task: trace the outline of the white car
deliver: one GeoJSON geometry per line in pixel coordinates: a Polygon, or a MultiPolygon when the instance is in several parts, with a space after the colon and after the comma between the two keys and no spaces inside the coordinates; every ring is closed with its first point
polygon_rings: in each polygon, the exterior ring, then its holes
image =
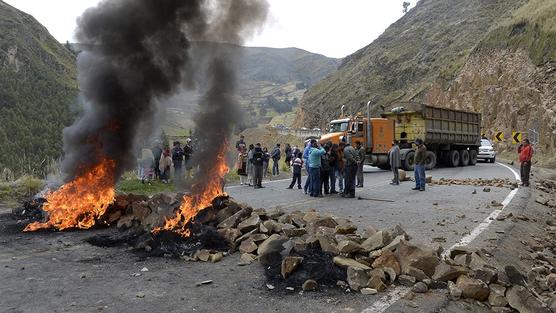
{"type": "Polygon", "coordinates": [[[486,139],[481,139],[481,146],[479,147],[479,151],[477,159],[479,160],[483,160],[488,162],[493,163],[496,161],[496,152],[490,141],[486,139]]]}

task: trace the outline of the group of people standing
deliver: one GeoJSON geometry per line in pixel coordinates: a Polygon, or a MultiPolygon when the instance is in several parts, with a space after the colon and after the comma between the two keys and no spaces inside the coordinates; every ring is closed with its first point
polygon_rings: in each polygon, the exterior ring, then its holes
{"type": "Polygon", "coordinates": [[[283,154],[286,156],[286,165],[291,168],[294,157],[301,151],[296,147],[292,147],[287,143],[283,153],[279,143],[269,152],[268,147],[262,147],[260,143],[247,145],[243,134],[236,143],[236,147],[238,154],[236,166],[237,173],[240,177],[240,185],[252,186],[257,189],[262,187],[262,179],[269,175],[276,176],[280,175],[280,161],[283,154]],[[272,160],[272,170],[269,172],[269,167],[272,160]]]}
{"type": "MultiPolygon", "coordinates": [[[[362,142],[356,141],[354,146],[343,141],[338,144],[329,143],[321,144],[315,139],[311,139],[307,144],[303,151],[286,143],[284,151],[286,165],[291,169],[292,180],[287,189],[292,189],[296,186],[312,197],[320,197],[331,194],[338,194],[345,198],[354,198],[356,188],[363,188],[364,184],[363,168],[366,152],[362,142]],[[302,181],[302,171],[304,167],[308,175],[303,185],[302,181]]],[[[262,149],[261,144],[247,146],[242,135],[236,143],[238,154],[236,168],[240,178],[240,184],[262,188],[262,180],[267,174],[270,161],[273,161],[272,175],[279,175],[279,164],[282,154],[281,145],[277,144],[269,154],[267,147],[262,149]]],[[[417,147],[415,155],[415,180],[416,184],[413,190],[425,191],[425,181],[426,147],[422,139],[416,139],[414,143],[417,147]]],[[[400,185],[399,170],[401,166],[399,143],[395,140],[389,153],[389,163],[393,173],[392,185],[400,185]]]]}
{"type": "Polygon", "coordinates": [[[180,141],[174,141],[172,150],[167,146],[163,148],[160,142],[156,142],[152,149],[148,149],[146,148],[142,150],[142,157],[139,163],[140,165],[139,176],[143,183],[151,179],[158,180],[164,183],[168,183],[171,178],[172,168],[174,172],[173,176],[175,180],[180,181],[184,179],[183,167],[185,167],[188,176],[190,176],[192,166],[190,161],[193,153],[192,139],[188,138],[183,148],[180,141]]]}
{"type": "MultiPolygon", "coordinates": [[[[356,142],[356,146],[352,147],[349,143],[342,142],[334,145],[331,141],[323,145],[314,139],[309,142],[305,148],[300,161],[304,164],[308,174],[304,187],[304,192],[312,197],[322,197],[329,194],[340,194],[340,196],[347,198],[354,198],[356,187],[363,188],[363,166],[365,155],[365,151],[360,141],[356,142]]],[[[292,183],[289,188],[293,188],[295,182],[298,182],[298,188],[301,189],[301,179],[294,176],[292,183]]],[[[300,163],[296,159],[294,163],[300,163]]]]}

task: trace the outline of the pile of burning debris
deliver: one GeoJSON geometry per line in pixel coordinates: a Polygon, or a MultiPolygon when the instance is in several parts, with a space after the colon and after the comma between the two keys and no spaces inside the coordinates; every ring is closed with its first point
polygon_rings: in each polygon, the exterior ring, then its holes
{"type": "Polygon", "coordinates": [[[432,180],[432,184],[439,185],[462,185],[477,186],[486,187],[488,186],[501,188],[505,187],[513,189],[519,188],[517,182],[507,178],[482,179],[481,178],[475,179],[468,178],[466,179],[455,179],[441,178],[438,180],[432,180]]]}

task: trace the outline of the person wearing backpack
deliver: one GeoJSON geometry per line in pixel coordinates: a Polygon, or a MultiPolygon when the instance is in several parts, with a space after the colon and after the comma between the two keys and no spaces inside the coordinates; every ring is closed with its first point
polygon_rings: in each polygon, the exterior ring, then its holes
{"type": "Polygon", "coordinates": [[[281,155],[280,144],[278,143],[273,150],[271,154],[271,157],[273,161],[272,175],[275,176],[279,175],[279,161],[281,157],[281,155]]]}

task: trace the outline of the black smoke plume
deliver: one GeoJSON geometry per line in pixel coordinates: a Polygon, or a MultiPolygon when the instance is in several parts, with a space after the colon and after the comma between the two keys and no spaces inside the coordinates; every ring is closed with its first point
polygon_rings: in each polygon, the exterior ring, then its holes
{"type": "MultiPolygon", "coordinates": [[[[78,63],[80,88],[86,103],[84,115],[73,125],[64,131],[64,143],[65,157],[62,168],[66,181],[71,180],[98,164],[104,156],[116,161],[116,180],[125,169],[132,168],[135,162],[134,147],[141,129],[148,129],[158,108],[156,104],[175,93],[183,87],[193,88],[194,67],[188,52],[192,40],[212,40],[239,43],[265,20],[268,6],[265,0],[106,0],[86,11],[78,21],[77,37],[84,50],[79,56],[78,63]]],[[[200,138],[204,146],[211,147],[219,144],[228,137],[233,126],[238,120],[237,105],[233,98],[235,79],[232,64],[233,60],[220,58],[218,51],[212,51],[209,77],[213,77],[212,85],[201,105],[202,109],[198,121],[203,129],[209,126],[210,133],[200,138]]],[[[201,151],[199,155],[211,155],[210,147],[201,151]]]]}

